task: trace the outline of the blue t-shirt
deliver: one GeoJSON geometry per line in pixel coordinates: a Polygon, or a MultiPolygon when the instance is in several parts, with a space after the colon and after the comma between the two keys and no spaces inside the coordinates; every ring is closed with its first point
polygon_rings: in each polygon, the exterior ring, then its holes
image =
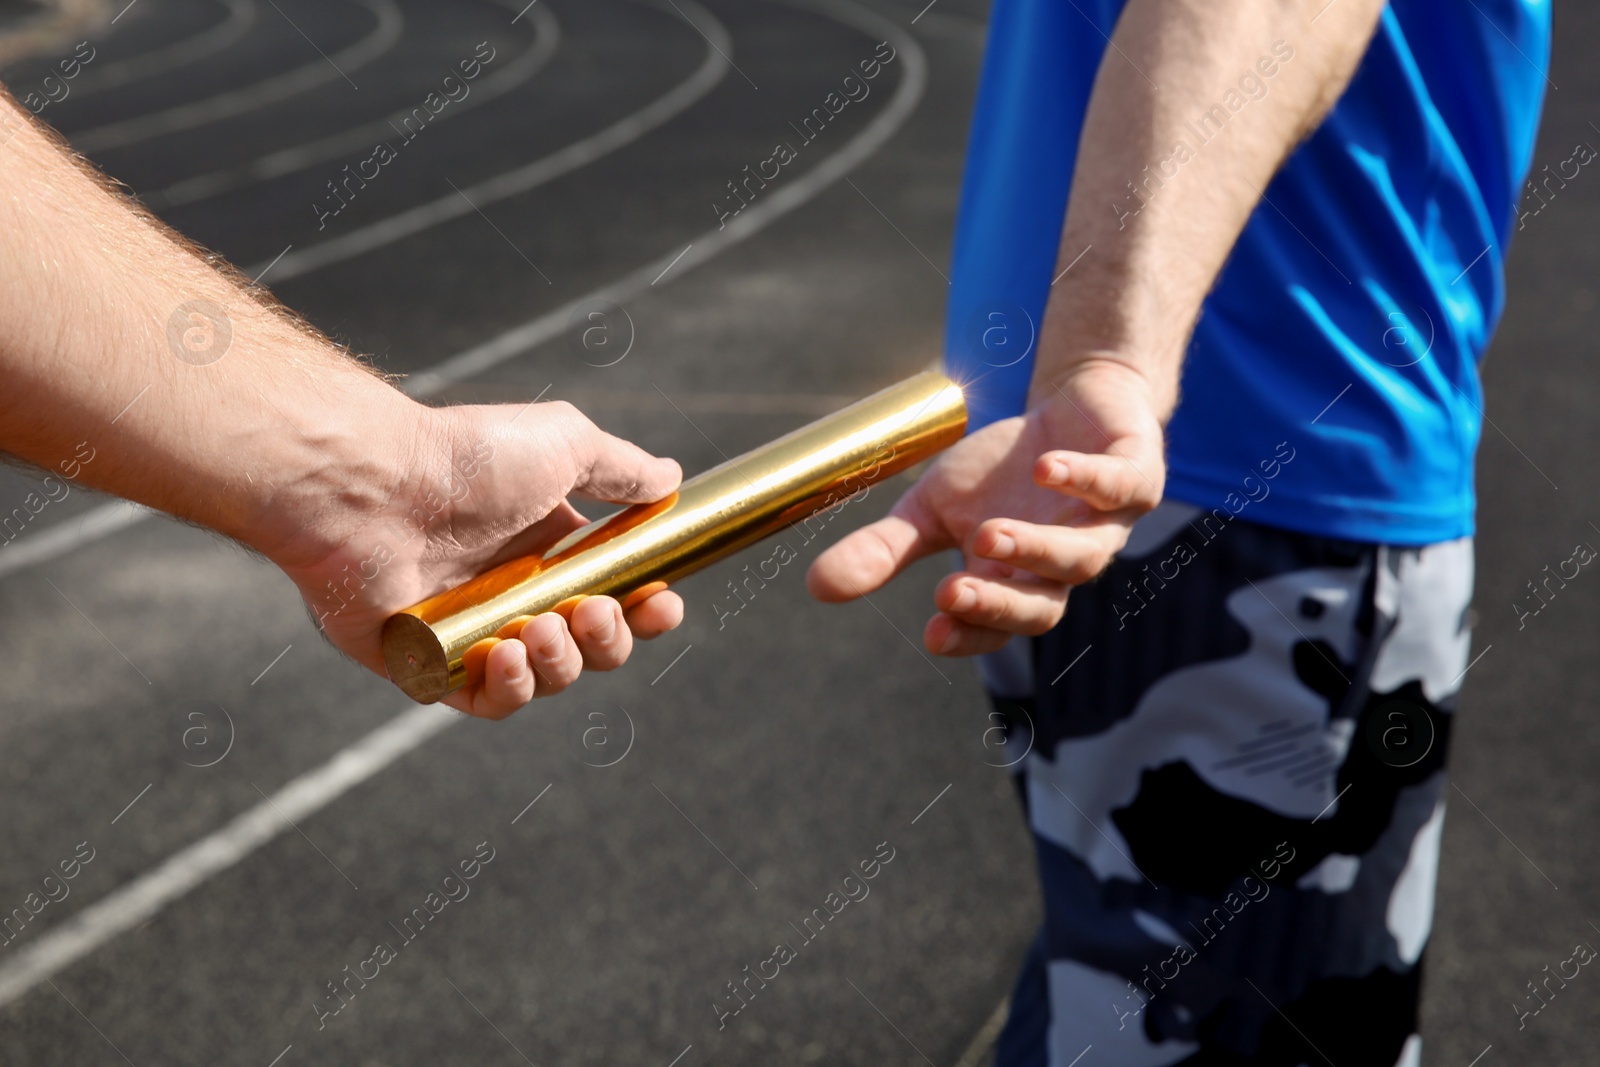
{"type": "MultiPolygon", "coordinates": [[[[1363,541],[1423,544],[1465,536],[1473,531],[1473,461],[1483,415],[1477,365],[1503,307],[1503,263],[1533,148],[1549,57],[1549,0],[1392,0],[1349,87],[1319,129],[1293,152],[1252,215],[1201,314],[1183,372],[1181,402],[1169,426],[1169,496],[1290,529],[1363,541]]],[[[1021,412],[1032,367],[1032,346],[1057,265],[1059,239],[1084,111],[1123,0],[994,0],[956,236],[947,324],[947,363],[968,386],[972,428],[1021,412]]],[[[1138,187],[1106,211],[1131,212],[1169,180],[1183,181],[1182,164],[1230,122],[1245,122],[1295,59],[1295,40],[1285,40],[1246,69],[1213,100],[1196,100],[1184,143],[1135,178],[1138,187]]],[[[1585,145],[1555,158],[1535,179],[1551,194],[1595,153],[1585,145]]]]}

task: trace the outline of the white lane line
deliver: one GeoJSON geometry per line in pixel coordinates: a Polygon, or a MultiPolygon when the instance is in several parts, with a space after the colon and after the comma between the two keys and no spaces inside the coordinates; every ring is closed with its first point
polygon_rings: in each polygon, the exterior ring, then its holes
{"type": "Polygon", "coordinates": [[[452,181],[447,177],[446,182],[471,205],[476,212],[503,240],[510,247],[548,284],[553,284],[545,273],[497,225],[452,181]]]}
{"type": "Polygon", "coordinates": [[[307,817],[464,717],[437,706],[413,706],[312,770],[302,774],[224,825],[67,919],[0,965],[0,1004],[6,1004],[116,936],[149,920],[167,905],[234,864],[290,828],[290,819],[307,817]]]}
{"type": "MultiPolygon", "coordinates": [[[[685,268],[674,275],[674,280],[762,230],[819,195],[883,146],[900,128],[919,104],[926,86],[927,68],[925,55],[915,38],[878,15],[840,0],[814,7],[878,40],[888,40],[905,59],[903,76],[888,104],[841,149],[785,187],[747,208],[721,230],[709,230],[696,238],[680,258],[685,268]]],[[[400,384],[403,391],[416,398],[426,398],[518,356],[563,333],[571,313],[598,300],[620,304],[645,290],[674,256],[669,252],[623,277],[417,373],[400,384]]],[[[0,577],[63,555],[158,513],[121,501],[91,510],[76,527],[53,528],[35,535],[22,544],[0,546],[0,577]]],[[[714,53],[707,54],[718,79],[725,73],[714,53]]],[[[700,76],[699,72],[673,92],[681,92],[700,76]]],[[[459,197],[447,198],[460,205],[459,197]]]]}
{"type": "MultiPolygon", "coordinates": [[[[326,763],[297,777],[261,803],[76,914],[0,964],[0,1006],[5,1005],[115,937],[151,919],[170,903],[238,862],[285,830],[281,812],[291,817],[307,817],[464,717],[433,705],[412,707],[330,758],[326,763]]],[[[926,88],[927,60],[917,40],[895,24],[866,9],[841,0],[813,4],[784,0],[828,15],[894,47],[905,63],[902,78],[887,106],[836,153],[767,200],[750,207],[724,229],[696,239],[696,246],[713,248],[692,258],[691,267],[707,261],[812,199],[884,145],[913,113],[926,88]]],[[[596,292],[622,291],[627,278],[645,277],[632,294],[647,289],[650,272],[659,270],[659,260],[596,292]]],[[[485,364],[491,366],[525,349],[522,345],[485,364]]],[[[548,314],[505,335],[526,333],[548,314]]],[[[434,390],[456,379],[436,373],[434,390]]]]}
{"type": "Polygon", "coordinates": [[[330,62],[347,71],[360,69],[391,50],[401,37],[405,19],[393,0],[352,0],[369,10],[377,22],[372,32],[330,58],[321,57],[308,64],[243,87],[165,109],[67,134],[72,146],[82,152],[91,153],[120,147],[238,115],[317,87],[340,76],[330,62]]]}
{"type": "MultiPolygon", "coordinates": [[[[873,154],[897,132],[921,100],[926,84],[926,58],[917,41],[895,24],[851,3],[825,2],[795,5],[822,11],[879,40],[886,40],[906,57],[901,81],[884,109],[838,151],[789,184],[751,205],[720,229],[710,229],[695,237],[671,277],[676,280],[815,198],[873,154]]],[[[670,251],[625,276],[407,378],[403,388],[414,397],[433,396],[451,384],[475,376],[562,334],[572,313],[600,301],[621,304],[651,287],[650,283],[678,254],[670,251]]]]}
{"type": "Polygon", "coordinates": [[[97,63],[83,73],[72,89],[74,97],[86,96],[172,70],[176,67],[196,62],[230,46],[244,36],[256,19],[257,7],[255,0],[215,0],[227,10],[227,17],[215,25],[174,43],[124,59],[104,64],[97,63]]]}
{"type": "Polygon", "coordinates": [[[956,1062],[955,1067],[979,1067],[988,1062],[988,1054],[994,1046],[1009,1016],[1010,1000],[1008,996],[1003,998],[977,1033],[961,1056],[956,1062]]]}
{"type": "Polygon", "coordinates": [[[668,265],[651,283],[653,287],[671,268],[681,259],[683,255],[687,253],[692,246],[692,244],[676,257],[668,265]]]}
{"type": "MultiPolygon", "coordinates": [[[[690,77],[653,102],[599,132],[532,162],[462,189],[471,203],[452,192],[329,240],[301,248],[283,259],[275,276],[278,283],[369,253],[441,224],[465,216],[482,207],[525,193],[578,169],[633,142],[673,118],[706,95],[725,77],[730,65],[715,48],[708,48],[703,61],[690,77]]],[[[707,24],[710,34],[728,48],[733,46],[725,27],[708,11],[684,0],[707,24]]]]}
{"type": "Polygon", "coordinates": [[[352,88],[358,91],[359,87],[338,64],[325,53],[282,9],[274,0],[267,0],[268,3],[311,46],[334,70],[350,84],[352,88]]]}
{"type": "MultiPolygon", "coordinates": [[[[375,144],[388,138],[393,128],[390,123],[412,115],[409,110],[304,143],[268,153],[240,165],[190,177],[159,189],[140,193],[147,204],[159,208],[199,202],[221,194],[300,171],[351,152],[372,150],[375,144]]],[[[470,111],[501,96],[532,78],[552,59],[560,41],[559,21],[545,8],[539,8],[529,20],[536,36],[531,46],[504,67],[476,84],[465,98],[442,111],[429,122],[430,126],[470,111]]]]}
{"type": "Polygon", "coordinates": [[[115,501],[91,508],[75,519],[67,520],[28,536],[24,539],[0,545],[0,578],[72,552],[81,547],[104,538],[155,515],[151,509],[126,501],[115,501]]]}
{"type": "MultiPolygon", "coordinates": [[[[662,97],[597,134],[574,143],[535,162],[468,188],[482,202],[492,194],[484,188],[499,183],[521,186],[504,195],[527,190],[564,175],[638,139],[698,101],[725,76],[728,68],[714,50],[707,48],[705,60],[691,76],[662,97]]],[[[157,514],[141,506],[118,500],[89,510],[75,525],[51,528],[34,535],[19,546],[12,543],[0,544],[0,578],[75,550],[157,514]]],[[[276,273],[280,282],[382,246],[446,220],[418,216],[447,203],[455,209],[450,217],[472,210],[453,195],[352,232],[348,237],[363,237],[363,246],[323,251],[328,243],[312,246],[297,255],[317,257],[296,267],[298,256],[285,254],[266,264],[257,264],[246,272],[258,275],[288,257],[289,265],[276,273]]],[[[464,356],[484,357],[483,344],[444,360],[401,386],[416,398],[429,396],[461,377],[446,369],[464,356]],[[428,376],[435,371],[444,372],[436,383],[428,376]]],[[[565,325],[565,318],[578,301],[560,308],[541,329],[555,337],[565,325]]],[[[711,32],[727,40],[726,28],[707,12],[711,32]]],[[[492,366],[523,351],[518,347],[505,357],[491,359],[485,366],[492,366]]],[[[504,333],[487,345],[506,340],[504,333]]],[[[542,319],[521,328],[541,325],[542,319]]]]}
{"type": "MultiPolygon", "coordinates": [[[[676,11],[713,47],[718,47],[694,22],[673,0],[666,0],[676,11]]],[[[729,56],[724,52],[723,57],[755,90],[759,91],[759,87],[739,68],[734,64],[729,56]]],[[[724,51],[719,47],[719,52],[724,51]]]]}

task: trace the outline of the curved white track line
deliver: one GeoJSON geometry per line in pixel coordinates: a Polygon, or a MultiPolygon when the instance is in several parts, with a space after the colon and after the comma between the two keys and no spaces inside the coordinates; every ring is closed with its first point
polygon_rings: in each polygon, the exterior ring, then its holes
{"type": "MultiPolygon", "coordinates": [[[[320,767],[294,778],[272,796],[66,920],[0,964],[0,1007],[115,938],[151,919],[172,902],[239,861],[289,827],[285,817],[309,816],[464,717],[434,706],[409,706],[404,712],[336,754],[320,767]]],[[[714,251],[680,261],[696,265],[746,239],[818,195],[885,144],[914,112],[926,86],[926,58],[915,38],[895,24],[846,0],[798,5],[818,10],[893,46],[904,64],[902,79],[888,105],[836,153],[763,202],[746,209],[726,228],[695,239],[712,245],[714,251]]],[[[529,347],[528,337],[553,336],[562,327],[534,329],[563,313],[558,310],[436,366],[429,386],[410,389],[417,396],[504,360],[529,347]]],[[[617,282],[592,292],[588,298],[637,294],[650,286],[650,272],[670,257],[665,256],[617,282]]]]}
{"type": "MultiPolygon", "coordinates": [[[[394,133],[402,119],[412,114],[407,111],[264,155],[238,167],[223,169],[182,180],[140,196],[149,207],[156,208],[185,205],[295,172],[354,151],[369,149],[394,133]]],[[[529,80],[552,59],[560,40],[560,24],[544,4],[529,9],[526,19],[536,36],[532,46],[498,72],[478,83],[464,100],[440,113],[430,125],[456,116],[487,103],[529,80]]]]}
{"type": "MultiPolygon", "coordinates": [[[[711,229],[695,237],[687,251],[669,251],[620,278],[407,378],[401,388],[418,398],[435,395],[449,385],[481,373],[563,333],[573,312],[599,301],[620,303],[650,288],[659,275],[672,264],[675,278],[748,238],[810,200],[843,177],[880,148],[897,131],[919,103],[926,83],[926,60],[919,46],[902,49],[891,36],[887,38],[905,58],[903,75],[893,97],[880,114],[838,152],[741,213],[721,229],[711,229]]],[[[866,33],[887,33],[895,25],[853,5],[821,3],[810,5],[866,33]]]]}
{"type": "Polygon", "coordinates": [[[96,64],[86,69],[72,91],[74,96],[87,96],[172,70],[177,67],[196,62],[230,46],[244,36],[256,20],[258,12],[257,0],[215,0],[227,9],[228,16],[216,25],[169,45],[107,64],[96,64]]]}
{"type": "Polygon", "coordinates": [[[15,999],[32,986],[65,968],[113,937],[147,920],[168,904],[239,861],[290,827],[290,821],[307,817],[465,716],[439,706],[414,706],[339,752],[324,764],[291,780],[268,799],[256,804],[215,831],[175,853],[161,863],[56,926],[0,966],[0,1005],[15,999]]]}
{"type": "Polygon", "coordinates": [[[353,0],[370,11],[377,22],[370,33],[342,51],[244,87],[185,104],[68,134],[68,140],[78,151],[89,153],[116,148],[179,131],[190,129],[244,113],[303,92],[342,77],[369,64],[394,47],[402,35],[405,20],[394,0],[353,0]]]}
{"type": "Polygon", "coordinates": [[[0,578],[65,555],[84,545],[100,540],[126,528],[162,514],[126,500],[117,500],[89,508],[76,518],[62,521],[38,532],[0,546],[0,578]]]}
{"type": "MultiPolygon", "coordinates": [[[[732,49],[731,37],[712,13],[691,0],[674,0],[674,5],[692,13],[708,39],[704,61],[690,77],[663,96],[599,132],[533,162],[356,229],[341,236],[285,254],[272,268],[272,285],[366,254],[448,221],[474,214],[479,208],[522,194],[582,167],[639,139],[700,100],[725,77],[731,65],[725,54],[732,49]]],[[[267,261],[244,269],[253,277],[259,277],[268,265],[267,261]]]]}
{"type": "MultiPolygon", "coordinates": [[[[515,178],[526,191],[620,148],[661,125],[708,93],[732,67],[724,54],[733,46],[724,26],[708,11],[691,0],[676,0],[690,9],[709,35],[704,61],[689,78],[656,100],[596,134],[569,145],[550,155],[465,190],[481,206],[489,195],[483,187],[515,178]]],[[[125,501],[115,501],[90,509],[66,529],[54,528],[0,548],[0,577],[66,554],[158,514],[125,501]]],[[[457,197],[463,211],[437,201],[352,232],[363,237],[369,246],[301,268],[289,274],[302,274],[383,245],[472,209],[457,197]],[[435,212],[440,216],[432,221],[418,212],[435,212]]],[[[275,283],[285,276],[284,264],[298,262],[293,254],[283,256],[273,270],[275,283]]],[[[247,269],[259,278],[266,263],[247,269]]],[[[327,246],[313,246],[306,251],[314,253],[327,246]]]]}

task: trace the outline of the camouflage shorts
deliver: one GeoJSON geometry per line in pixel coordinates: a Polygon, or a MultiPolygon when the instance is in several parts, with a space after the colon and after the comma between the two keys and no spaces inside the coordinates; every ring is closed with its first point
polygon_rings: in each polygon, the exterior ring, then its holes
{"type": "Polygon", "coordinates": [[[1444,763],[1457,688],[1467,664],[1473,547],[1467,539],[1418,548],[1353,543],[1231,520],[1169,500],[1139,524],[1127,548],[1103,577],[1073,592],[1063,623],[1031,644],[1018,641],[985,665],[1035,841],[1047,919],[1018,982],[996,1067],[1067,1067],[1092,1046],[1093,1067],[1192,1065],[1411,1067],[1421,1058],[1416,1023],[1421,961],[1430,928],[1444,800],[1444,763]]]}

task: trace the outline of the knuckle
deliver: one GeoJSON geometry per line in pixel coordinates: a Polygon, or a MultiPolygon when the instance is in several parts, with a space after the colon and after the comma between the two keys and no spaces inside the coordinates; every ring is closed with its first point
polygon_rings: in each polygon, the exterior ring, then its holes
{"type": "Polygon", "coordinates": [[[552,400],[539,405],[547,409],[547,420],[554,429],[559,438],[563,439],[569,452],[583,447],[593,428],[588,418],[571,403],[564,400],[552,400]]]}
{"type": "Polygon", "coordinates": [[[556,419],[575,424],[581,424],[588,421],[575,405],[568,401],[561,399],[554,399],[543,403],[550,416],[556,419]]]}

